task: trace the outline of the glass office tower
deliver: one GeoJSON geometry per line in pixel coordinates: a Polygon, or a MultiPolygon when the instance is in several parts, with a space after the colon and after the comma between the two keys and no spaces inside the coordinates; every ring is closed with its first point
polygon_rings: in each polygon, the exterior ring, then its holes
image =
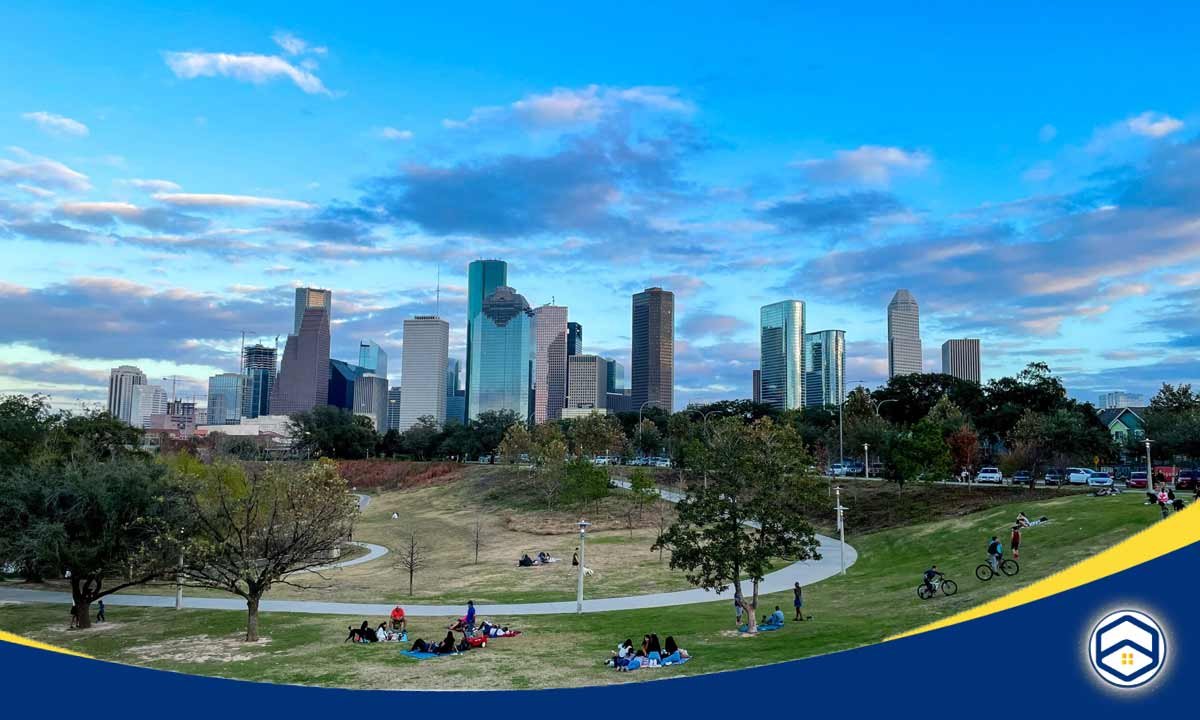
{"type": "Polygon", "coordinates": [[[801,300],[788,300],[761,307],[760,314],[761,344],[760,349],[760,390],[761,402],[783,410],[800,408],[804,400],[804,370],[803,359],[805,320],[805,305],[801,300]]]}
{"type": "Polygon", "coordinates": [[[233,424],[238,424],[240,421],[243,398],[248,389],[250,382],[247,376],[235,373],[223,373],[210,377],[208,387],[208,424],[212,425],[233,424]]]}
{"type": "Polygon", "coordinates": [[[469,420],[477,419],[482,412],[511,410],[521,421],[527,421],[533,411],[532,386],[535,344],[535,323],[534,314],[527,301],[511,287],[501,286],[485,299],[471,326],[470,349],[468,359],[467,415],[469,420]]]}
{"type": "Polygon", "coordinates": [[[804,407],[838,406],[844,401],[845,365],[845,339],[843,330],[826,330],[804,334],[804,350],[805,390],[804,407]]]}
{"type": "Polygon", "coordinates": [[[471,391],[470,387],[473,375],[472,364],[474,355],[472,345],[475,334],[474,327],[482,310],[484,300],[492,295],[498,287],[507,286],[507,262],[495,259],[485,260],[481,259],[470,263],[468,269],[468,280],[466,358],[466,406],[463,413],[468,417],[475,417],[470,406],[471,391]]]}

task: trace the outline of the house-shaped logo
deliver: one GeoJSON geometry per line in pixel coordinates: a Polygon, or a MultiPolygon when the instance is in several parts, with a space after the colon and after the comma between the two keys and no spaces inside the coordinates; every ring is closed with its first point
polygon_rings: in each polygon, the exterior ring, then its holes
{"type": "Polygon", "coordinates": [[[1166,638],[1162,629],[1154,619],[1139,611],[1122,610],[1109,614],[1099,621],[1090,634],[1088,645],[1089,656],[1093,669],[1104,680],[1115,687],[1130,688],[1142,686],[1153,680],[1160,672],[1166,661],[1166,638]]]}

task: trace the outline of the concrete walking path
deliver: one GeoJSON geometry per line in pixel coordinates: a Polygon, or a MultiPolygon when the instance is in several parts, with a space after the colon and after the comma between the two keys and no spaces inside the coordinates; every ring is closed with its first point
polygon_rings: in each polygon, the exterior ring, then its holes
{"type": "MultiPolygon", "coordinates": [[[[805,587],[838,574],[843,564],[837,539],[819,535],[821,560],[799,561],[767,575],[760,585],[760,594],[790,590],[796,581],[805,587]]],[[[722,593],[696,589],[623,597],[584,599],[583,612],[600,612],[665,607],[725,600],[732,602],[733,592],[731,588],[722,593]]],[[[261,611],[358,616],[362,617],[387,616],[394,605],[375,603],[354,603],[290,600],[263,600],[261,611]]],[[[477,605],[477,613],[482,616],[517,616],[575,613],[576,601],[477,605]]],[[[32,602],[70,604],[72,600],[69,593],[0,587],[0,601],[32,602]]],[[[106,605],[140,607],[174,607],[175,596],[133,595],[111,595],[105,598],[106,605]]],[[[463,603],[452,605],[420,605],[402,604],[408,617],[450,617],[464,614],[465,596],[463,603]]],[[[246,611],[245,602],[239,598],[186,597],[185,608],[246,611]]],[[[679,491],[660,489],[659,495],[669,502],[677,502],[683,497],[679,491]]],[[[851,546],[845,545],[845,568],[850,566],[857,560],[857,553],[851,546]]],[[[347,562],[346,566],[367,562],[368,555],[347,562]]],[[[360,495],[360,509],[365,508],[371,498],[360,495]]],[[[628,488],[628,481],[614,479],[613,484],[628,488]]]]}

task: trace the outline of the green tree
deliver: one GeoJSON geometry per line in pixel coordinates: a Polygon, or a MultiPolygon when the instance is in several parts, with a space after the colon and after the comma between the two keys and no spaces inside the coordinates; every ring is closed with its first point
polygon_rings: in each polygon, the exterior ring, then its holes
{"type": "Polygon", "coordinates": [[[441,427],[433,416],[427,415],[418,418],[417,422],[400,434],[400,444],[404,453],[412,455],[421,460],[429,459],[439,450],[443,436],[441,427]]]}
{"type": "Polygon", "coordinates": [[[749,630],[757,633],[756,611],[761,580],[770,571],[772,558],[799,560],[819,558],[817,537],[802,511],[824,493],[823,484],[806,475],[810,461],[794,428],[763,419],[748,425],[737,419],[723,419],[716,421],[711,441],[693,472],[707,473],[707,488],[693,481],[689,494],[676,505],[677,520],[659,537],[654,549],[665,547],[671,550],[670,568],[682,570],[693,585],[722,592],[732,584],[740,597],[747,597],[742,591],[743,578],[749,578],[753,588],[747,605],[749,630]]]}
{"type": "Polygon", "coordinates": [[[896,376],[890,379],[886,386],[874,392],[872,396],[881,415],[892,423],[907,427],[914,425],[928,415],[941,398],[945,397],[969,417],[981,414],[986,406],[984,393],[978,384],[949,375],[936,373],[915,373],[896,376]]]}
{"type": "Polygon", "coordinates": [[[633,529],[642,519],[647,508],[659,499],[659,493],[653,480],[645,470],[638,468],[630,475],[630,486],[628,490],[622,497],[622,513],[631,537],[633,529]]]}
{"type": "Polygon", "coordinates": [[[296,448],[312,457],[324,457],[338,459],[363,459],[377,446],[378,438],[369,418],[358,416],[346,410],[331,406],[319,406],[310,411],[292,415],[291,432],[296,444],[296,448]]]}
{"type": "Polygon", "coordinates": [[[596,412],[571,421],[571,436],[576,454],[587,457],[612,454],[622,454],[625,438],[618,421],[612,416],[596,412]]]}
{"type": "Polygon", "coordinates": [[[950,450],[942,436],[941,428],[934,422],[923,419],[910,430],[897,433],[887,449],[890,477],[901,489],[905,483],[919,480],[930,481],[947,479],[952,466],[950,450]]]}
{"type": "Polygon", "coordinates": [[[48,440],[50,454],[59,462],[84,462],[94,460],[102,461],[133,456],[145,456],[140,449],[142,430],[133,427],[105,412],[86,412],[77,415],[59,414],[51,428],[48,440]]]}
{"type": "Polygon", "coordinates": [[[479,414],[477,418],[470,422],[470,428],[474,437],[478,453],[483,454],[494,455],[508,428],[514,423],[519,421],[524,422],[525,418],[520,417],[511,410],[493,411],[489,410],[479,414]]]}
{"type": "Polygon", "coordinates": [[[175,573],[182,540],[187,537],[190,521],[182,496],[168,484],[163,466],[140,458],[94,459],[78,458],[62,468],[44,465],[21,469],[0,479],[0,559],[43,576],[68,577],[81,628],[90,626],[90,604],[112,593],[175,573]]]}
{"type": "Polygon", "coordinates": [[[525,423],[517,422],[510,425],[497,449],[498,456],[506,462],[511,463],[519,462],[523,456],[529,458],[534,440],[525,423]]]}
{"type": "Polygon", "coordinates": [[[58,415],[52,411],[47,398],[41,395],[26,396],[12,395],[0,398],[0,474],[21,465],[27,465],[44,454],[50,430],[58,419],[58,415]]]}
{"type": "Polygon", "coordinates": [[[662,435],[657,425],[649,419],[644,419],[636,429],[633,440],[634,447],[640,452],[645,455],[656,455],[662,446],[662,435]]]}
{"type": "Polygon", "coordinates": [[[243,598],[247,605],[246,641],[258,640],[258,614],[262,596],[276,583],[305,588],[312,586],[306,580],[317,575],[306,572],[328,564],[336,548],[349,539],[357,513],[357,501],[349,492],[333,461],[326,458],[312,463],[270,463],[245,467],[225,462],[205,464],[188,455],[177,455],[168,460],[173,480],[187,493],[189,512],[198,525],[185,554],[181,576],[187,584],[226,591],[243,598]]]}
{"type": "Polygon", "coordinates": [[[253,438],[248,436],[230,436],[223,433],[215,433],[215,449],[218,454],[231,458],[244,461],[256,460],[260,454],[260,448],[257,441],[253,438]]]}
{"type": "Polygon", "coordinates": [[[607,471],[602,467],[597,466],[587,459],[576,458],[565,464],[561,470],[563,499],[582,510],[591,507],[609,494],[609,480],[607,471]]]}
{"type": "Polygon", "coordinates": [[[1150,409],[1156,411],[1183,412],[1196,411],[1200,410],[1200,396],[1193,392],[1190,384],[1182,384],[1175,386],[1168,383],[1163,383],[1162,387],[1150,401],[1149,405],[1150,409]]]}

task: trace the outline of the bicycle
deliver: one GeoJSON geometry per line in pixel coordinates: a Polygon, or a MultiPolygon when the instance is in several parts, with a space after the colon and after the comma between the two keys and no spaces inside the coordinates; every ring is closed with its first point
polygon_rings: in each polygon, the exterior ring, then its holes
{"type": "MultiPolygon", "coordinates": [[[[981,581],[988,581],[997,574],[990,563],[980,564],[975,571],[976,577],[981,581]]],[[[1019,566],[1017,562],[1011,559],[1004,559],[999,564],[999,569],[1005,576],[1015,576],[1019,571],[1019,566]]]]}
{"type": "Polygon", "coordinates": [[[957,591],[957,584],[951,580],[940,576],[934,578],[928,586],[924,583],[920,584],[917,589],[918,597],[925,600],[931,599],[937,592],[940,589],[944,595],[949,596],[954,595],[957,591]]]}

